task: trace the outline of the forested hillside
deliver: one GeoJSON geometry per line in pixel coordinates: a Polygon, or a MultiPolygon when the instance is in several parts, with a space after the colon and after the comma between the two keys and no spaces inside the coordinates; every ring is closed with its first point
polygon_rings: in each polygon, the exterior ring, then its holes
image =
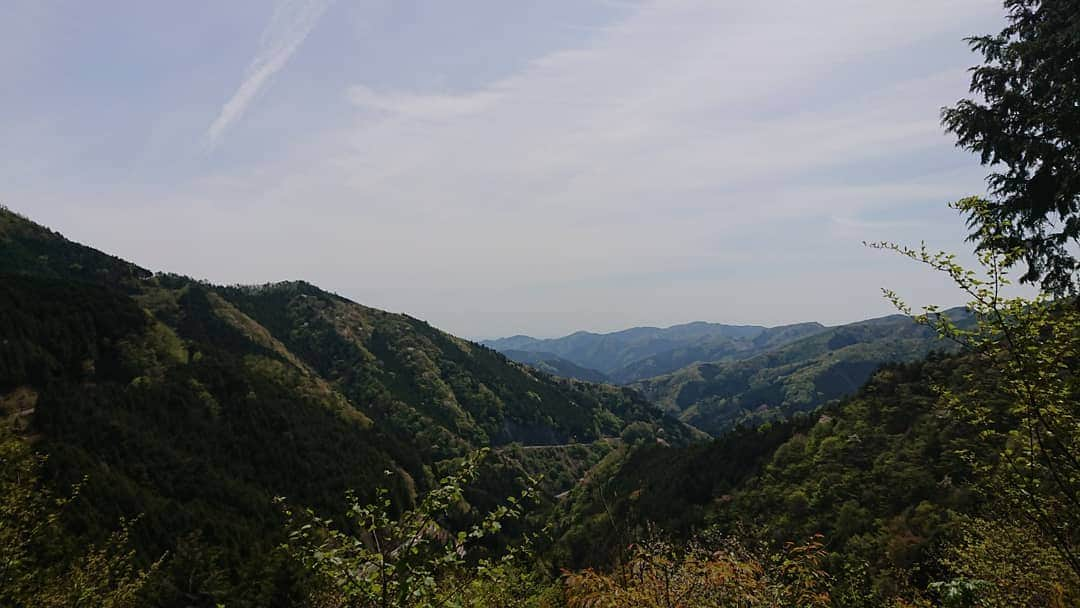
{"type": "MultiPolygon", "coordinates": [[[[772,328],[695,323],[663,329],[638,328],[607,334],[580,332],[563,338],[543,340],[520,336],[485,342],[512,359],[559,376],[629,385],[686,423],[715,436],[740,423],[760,423],[811,410],[826,403],[852,394],[883,364],[917,360],[936,350],[953,351],[957,345],[941,340],[935,331],[915,322],[910,315],[893,315],[834,327],[805,323],[772,328]]],[[[970,324],[970,315],[960,307],[947,312],[960,324],[970,324]]]]}
{"type": "MultiPolygon", "coordinates": [[[[971,69],[971,97],[942,110],[943,124],[988,167],[988,195],[963,198],[949,205],[965,218],[979,267],[963,267],[954,253],[883,241],[868,246],[899,255],[947,277],[969,302],[965,310],[946,311],[929,304],[918,314],[894,290],[883,293],[903,315],[818,335],[765,355],[753,370],[741,363],[697,366],[690,374],[659,379],[644,388],[689,419],[712,419],[713,431],[741,422],[710,444],[672,450],[651,444],[608,456],[601,474],[574,490],[561,524],[555,559],[582,565],[608,560],[609,566],[569,577],[570,593],[584,589],[591,599],[611,598],[609,606],[631,607],[641,597],[651,606],[676,606],[662,597],[695,597],[708,606],[759,605],[732,589],[757,589],[742,560],[747,544],[771,548],[781,578],[802,586],[798,601],[764,600],[760,605],[840,606],[1059,607],[1080,605],[1080,383],[1080,313],[1075,242],[1080,231],[1076,153],[1080,146],[1076,109],[1080,78],[1080,6],[1075,2],[1005,1],[1007,26],[999,32],[966,40],[984,63],[971,69]],[[855,395],[805,413],[869,371],[881,348],[889,358],[915,351],[926,359],[881,368],[855,395]],[[1022,269],[1021,281],[1041,286],[1038,295],[1027,299],[1010,290],[1010,269],[1022,269]],[[929,353],[927,338],[936,335],[955,352],[929,353]],[[659,527],[678,540],[649,542],[659,527]],[[762,415],[779,408],[781,416],[759,425],[762,415]]],[[[770,571],[753,563],[748,571],[770,571]]]]}
{"type": "Polygon", "coordinates": [[[759,326],[742,326],[695,322],[666,328],[640,327],[604,334],[579,332],[557,339],[536,339],[524,335],[482,342],[517,360],[528,363],[542,353],[548,358],[553,355],[580,367],[599,372],[612,382],[625,383],[673,371],[696,362],[745,358],[825,329],[818,323],[806,323],[770,328],[759,326]]]}
{"type": "MultiPolygon", "coordinates": [[[[412,317],[370,308],[302,281],[228,287],[144,268],[77,243],[0,206],[0,608],[1063,608],[1080,606],[1080,39],[1080,0],[1004,0],[1005,29],[966,40],[983,62],[971,70],[970,97],[941,110],[942,125],[987,167],[987,191],[949,204],[964,220],[975,253],[969,268],[956,253],[884,240],[865,243],[868,255],[894,255],[948,279],[964,307],[910,306],[901,287],[882,291],[898,314],[837,327],[809,323],[775,328],[700,323],[540,340],[521,335],[476,345],[412,317]]],[[[605,61],[642,29],[667,45],[706,12],[690,4],[671,15],[654,6],[600,35],[610,44],[530,63],[529,70],[470,96],[387,94],[355,85],[351,101],[394,116],[370,132],[396,144],[397,127],[439,137],[441,120],[468,119],[467,130],[448,129],[457,149],[505,104],[527,106],[530,123],[544,104],[514,104],[544,79],[563,89],[586,78],[540,78],[556,68],[605,61]]],[[[696,72],[681,70],[618,102],[635,128],[604,120],[566,140],[523,140],[531,162],[590,186],[623,172],[580,173],[549,162],[538,141],[587,145],[598,136],[628,147],[679,114],[709,116],[701,100],[675,94],[696,72]],[[671,112],[641,112],[670,97],[681,101],[671,112]]],[[[812,106],[793,108],[837,134],[887,118],[900,140],[921,129],[886,104],[938,89],[892,81],[891,61],[911,57],[911,44],[938,49],[923,31],[871,49],[864,29],[857,28],[857,55],[888,88],[859,89],[851,109],[862,121],[832,123],[812,106]]],[[[207,133],[213,145],[310,33],[324,6],[279,4],[245,83],[207,133]]],[[[562,263],[640,251],[657,257],[639,271],[697,262],[677,241],[704,236],[684,231],[689,221],[730,217],[697,213],[691,190],[714,194],[695,174],[691,145],[678,191],[647,173],[629,186],[689,201],[678,211],[680,231],[645,245],[639,235],[562,263]]],[[[877,179],[864,184],[836,162],[850,143],[863,169],[893,164],[887,138],[860,135],[821,149],[831,168],[801,182],[783,171],[761,173],[785,189],[840,179],[860,195],[920,191],[877,179]]],[[[831,51],[824,66],[852,81],[862,72],[842,62],[842,43],[818,47],[810,11],[784,25],[783,40],[831,51]]],[[[549,190],[550,181],[499,178],[485,192],[519,183],[544,192],[543,214],[587,199],[581,190],[549,190]]],[[[773,114],[789,106],[753,65],[753,113],[773,114]]],[[[848,2],[844,13],[897,30],[928,23],[848,2]]],[[[359,154],[380,176],[409,175],[413,157],[380,147],[398,164],[359,154]]],[[[711,47],[690,38],[674,46],[685,64],[715,65],[711,47]]],[[[884,206],[846,209],[860,227],[882,218],[884,206]]],[[[935,174],[957,175],[929,148],[917,147],[935,174]]],[[[547,224],[515,208],[548,247],[547,224]]],[[[557,235],[563,243],[612,231],[604,227],[557,235]]],[[[749,120],[752,138],[773,145],[767,125],[749,120]]],[[[499,221],[478,234],[520,237],[499,221]]],[[[805,156],[796,144],[778,164],[801,165],[805,156]]],[[[599,118],[605,105],[590,97],[575,100],[599,118]]],[[[970,6],[933,15],[946,21],[975,10],[970,6]]],[[[692,133],[720,133],[725,123],[709,121],[692,133]]],[[[611,267],[592,264],[589,277],[612,277],[611,267]]],[[[736,230],[772,216],[745,214],[736,230]]],[[[783,134],[803,129],[784,112],[783,134]]],[[[674,278],[699,280],[704,264],[674,278]]],[[[477,147],[510,140],[476,137],[477,147]]]]}
{"type": "Polygon", "coordinates": [[[681,449],[648,446],[631,453],[609,475],[575,491],[560,549],[570,563],[587,564],[612,557],[619,542],[642,535],[650,523],[684,539],[708,527],[730,534],[751,535],[767,545],[822,533],[827,540],[828,563],[845,585],[880,590],[883,596],[909,588],[920,589],[942,576],[933,563],[965,514],[975,514],[984,502],[971,485],[972,462],[963,456],[987,458],[995,448],[981,443],[975,428],[941,414],[936,386],[958,384],[974,363],[971,359],[935,357],[923,362],[885,367],[853,397],[811,415],[799,414],[785,421],[730,431],[710,444],[681,449]]]}
{"type": "MultiPolygon", "coordinates": [[[[934,330],[916,323],[909,315],[893,315],[886,317],[831,328],[745,360],[696,364],[671,374],[643,380],[632,385],[652,400],[687,422],[709,433],[719,433],[737,424],[755,424],[808,411],[828,402],[854,393],[868,380],[876,369],[885,363],[919,360],[935,350],[956,351],[956,344],[940,339],[934,330]]],[[[970,314],[963,309],[953,309],[945,313],[961,325],[970,325],[970,314]]]]}
{"type": "MultiPolygon", "coordinates": [[[[94,538],[118,526],[121,518],[139,518],[131,533],[144,561],[180,551],[212,556],[215,590],[185,580],[181,559],[166,564],[168,606],[188,597],[240,598],[257,606],[291,587],[275,548],[284,529],[271,499],[278,495],[326,513],[341,512],[347,491],[371,498],[376,487],[388,487],[395,506],[407,507],[436,480],[446,461],[485,446],[581,444],[619,436],[632,422],[677,445],[695,434],[629,390],[557,379],[507,360],[495,351],[453,337],[412,318],[364,307],[304,283],[222,288],[175,275],[159,275],[70,241],[4,209],[0,214],[0,403],[21,421],[21,434],[50,457],[44,472],[52,485],[62,489],[87,478],[69,528],[94,538]]],[[[561,492],[582,473],[572,461],[536,458],[531,454],[502,462],[520,475],[547,473],[563,486],[544,486],[561,492]]]]}
{"type": "MultiPolygon", "coordinates": [[[[383,494],[389,514],[408,509],[446,480],[445,475],[476,448],[499,447],[461,497],[476,510],[499,509],[502,498],[536,487],[549,502],[518,521],[490,529],[496,548],[548,525],[549,534],[537,538],[528,593],[542,593],[559,569],[604,568],[635,562],[652,535],[697,547],[704,537],[736,539],[747,568],[798,539],[826,538],[807,567],[830,577],[831,596],[842,605],[874,605],[893,597],[922,597],[930,584],[954,575],[968,535],[985,544],[984,522],[1001,506],[977,483],[979,462],[993,462],[1007,439],[941,409],[941,391],[965,386],[981,365],[976,357],[949,355],[937,332],[902,315],[817,331],[746,360],[701,365],[638,385],[669,411],[716,434],[711,443],[631,389],[555,378],[485,347],[450,336],[417,319],[365,307],[301,281],[250,287],[219,287],[176,275],[156,274],[69,241],[6,210],[2,213],[0,403],[19,438],[47,456],[41,478],[53,492],[82,487],[62,519],[64,543],[101,542],[117,528],[129,535],[134,563],[149,568],[155,605],[291,605],[312,583],[302,561],[281,547],[288,529],[274,497],[330,515],[383,494]],[[924,362],[887,366],[874,375],[881,361],[920,359],[939,350],[924,362]]],[[[1010,551],[1037,552],[1012,528],[1000,530],[1010,551]]],[[[1004,402],[990,419],[1004,432],[1019,422],[1004,402]]],[[[955,333],[974,323],[969,311],[947,311],[955,333]]],[[[475,519],[468,507],[441,515],[444,526],[475,519]]],[[[1041,576],[1073,576],[1050,555],[1041,576]]],[[[567,579],[567,591],[593,584],[576,574],[567,579]]]]}

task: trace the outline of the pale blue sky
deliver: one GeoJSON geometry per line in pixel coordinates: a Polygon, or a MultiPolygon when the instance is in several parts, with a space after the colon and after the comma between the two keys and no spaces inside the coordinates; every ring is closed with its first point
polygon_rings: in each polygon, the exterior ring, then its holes
{"type": "Polygon", "coordinates": [[[369,305],[411,314],[462,336],[483,337],[520,333],[543,335],[701,320],[738,323],[842,322],[890,312],[878,289],[891,286],[918,303],[958,303],[960,297],[923,270],[861,247],[861,241],[887,238],[963,250],[963,225],[943,203],[982,190],[984,170],[939,129],[938,109],[965,94],[971,56],[961,37],[1000,29],[1003,11],[997,0],[777,0],[772,2],[572,0],[409,1],[64,2],[8,0],[0,12],[0,201],[73,238],[148,266],[226,283],[305,279],[369,305]]]}

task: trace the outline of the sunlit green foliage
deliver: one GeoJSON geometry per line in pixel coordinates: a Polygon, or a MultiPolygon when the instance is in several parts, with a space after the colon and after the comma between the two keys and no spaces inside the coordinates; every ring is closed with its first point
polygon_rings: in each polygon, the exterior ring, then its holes
{"type": "Polygon", "coordinates": [[[961,453],[991,457],[995,450],[982,444],[972,426],[943,415],[935,387],[956,382],[973,367],[969,360],[937,357],[929,361],[883,368],[856,396],[813,416],[725,434],[711,444],[684,449],[640,448],[575,494],[570,522],[561,540],[568,564],[599,560],[595,553],[601,545],[611,554],[623,539],[617,529],[621,526],[636,534],[651,521],[683,538],[709,527],[747,539],[756,538],[778,549],[786,541],[821,533],[828,540],[825,566],[838,578],[833,600],[843,606],[878,606],[898,596],[913,597],[936,579],[936,554],[955,526],[953,513],[974,510],[978,498],[968,486],[973,466],[961,453]]]}
{"type": "Polygon", "coordinates": [[[138,567],[135,554],[129,544],[130,531],[126,525],[111,534],[100,544],[87,548],[67,531],[62,520],[79,501],[77,488],[67,495],[54,495],[42,482],[40,472],[45,459],[36,454],[20,439],[9,432],[6,426],[0,428],[0,605],[13,608],[70,608],[74,607],[131,608],[144,605],[145,598],[140,595],[160,565],[160,560],[144,569],[138,567]]]}
{"type": "Polygon", "coordinates": [[[942,562],[951,574],[949,580],[931,584],[940,596],[950,590],[956,598],[955,605],[976,605],[990,608],[1033,607],[1063,607],[1080,605],[1080,580],[1055,550],[1033,534],[1023,521],[1013,521],[999,514],[994,519],[966,518],[962,521],[957,535],[942,552],[942,562]]]}
{"type": "MultiPolygon", "coordinates": [[[[1008,297],[1002,291],[1010,284],[1005,271],[1026,253],[1018,247],[986,247],[980,253],[981,271],[970,270],[959,265],[951,254],[879,242],[878,247],[893,250],[948,275],[970,299],[968,306],[979,322],[973,329],[962,329],[932,306],[917,318],[938,330],[941,335],[963,345],[979,363],[978,369],[964,375],[962,382],[941,387],[942,401],[951,413],[974,427],[982,441],[1001,447],[993,461],[976,460],[976,467],[986,493],[1004,502],[1009,512],[1019,515],[1057,551],[1075,574],[1080,574],[1080,379],[1075,372],[1080,361],[1080,311],[1073,300],[1052,300],[1043,293],[1032,298],[1008,297]]],[[[998,231],[988,201],[970,197],[955,204],[961,212],[979,219],[977,237],[991,243],[998,231]]],[[[896,294],[885,292],[902,311],[909,308],[896,294]]]]}
{"type": "Polygon", "coordinates": [[[534,490],[530,488],[504,502],[462,529],[454,530],[454,520],[460,521],[466,484],[475,481],[484,452],[478,452],[465,460],[459,471],[440,479],[439,485],[422,497],[416,506],[397,516],[391,514],[393,503],[384,491],[378,492],[375,503],[365,504],[352,498],[344,529],[308,510],[298,513],[286,505],[285,514],[289,521],[289,547],[319,578],[313,597],[319,606],[359,608],[412,608],[504,606],[523,601],[536,594],[537,588],[521,559],[528,556],[528,542],[518,544],[516,549],[497,557],[483,554],[483,539],[498,534],[506,521],[522,518],[526,507],[534,500],[534,490]]]}

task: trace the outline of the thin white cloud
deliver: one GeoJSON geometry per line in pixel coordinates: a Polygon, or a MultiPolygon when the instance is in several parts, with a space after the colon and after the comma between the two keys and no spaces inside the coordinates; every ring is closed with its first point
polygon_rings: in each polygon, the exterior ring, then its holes
{"type": "Polygon", "coordinates": [[[281,70],[315,27],[320,18],[334,0],[280,0],[275,8],[270,21],[262,35],[258,51],[246,70],[243,80],[234,94],[222,107],[220,112],[206,132],[207,142],[212,147],[219,143],[223,134],[231,124],[241,117],[258,93],[277,72],[281,70]]]}
{"type": "MultiPolygon", "coordinates": [[[[919,284],[924,273],[871,259],[859,242],[864,238],[928,239],[962,247],[963,223],[928,207],[978,190],[984,171],[941,132],[938,109],[965,94],[969,62],[961,37],[997,26],[1001,6],[987,0],[913,0],[907,3],[782,0],[752,3],[680,0],[651,3],[568,48],[555,49],[504,78],[485,83],[443,82],[433,91],[410,80],[372,76],[353,86],[311,93],[349,97],[345,115],[320,116],[324,127],[282,142],[275,159],[191,185],[155,208],[120,214],[69,210],[83,228],[100,221],[102,233],[116,234],[115,215],[144,228],[119,231],[142,240],[160,223],[177,227],[149,244],[118,250],[150,267],[176,269],[224,283],[302,277],[377,307],[404,310],[464,335],[551,333],[699,319],[754,322],[855,319],[888,310],[877,294],[883,276],[897,290],[919,284]]],[[[265,73],[276,53],[261,53],[250,74],[265,73]]]]}
{"type": "Polygon", "coordinates": [[[486,90],[464,94],[421,94],[397,92],[378,92],[367,86],[357,85],[349,89],[348,96],[351,102],[356,105],[408,118],[432,120],[444,120],[479,113],[489,108],[499,100],[501,94],[494,90],[486,90]]]}

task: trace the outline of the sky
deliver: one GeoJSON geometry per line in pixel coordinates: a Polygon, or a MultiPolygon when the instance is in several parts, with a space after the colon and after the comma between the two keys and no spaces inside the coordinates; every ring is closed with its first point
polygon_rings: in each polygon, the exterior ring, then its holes
{"type": "Polygon", "coordinates": [[[879,290],[890,287],[917,305],[962,303],[947,281],[905,260],[863,247],[862,242],[885,239],[965,252],[964,224],[945,203],[984,190],[984,169],[939,127],[939,109],[967,95],[968,68],[977,62],[962,38],[1000,30],[1004,11],[996,0],[775,0],[771,2],[582,0],[251,0],[178,2],[6,0],[0,8],[0,202],[68,236],[147,267],[228,284],[303,279],[367,305],[408,314],[463,337],[484,338],[523,333],[542,337],[698,320],[771,325],[812,320],[836,324],[893,312],[879,290]]]}

